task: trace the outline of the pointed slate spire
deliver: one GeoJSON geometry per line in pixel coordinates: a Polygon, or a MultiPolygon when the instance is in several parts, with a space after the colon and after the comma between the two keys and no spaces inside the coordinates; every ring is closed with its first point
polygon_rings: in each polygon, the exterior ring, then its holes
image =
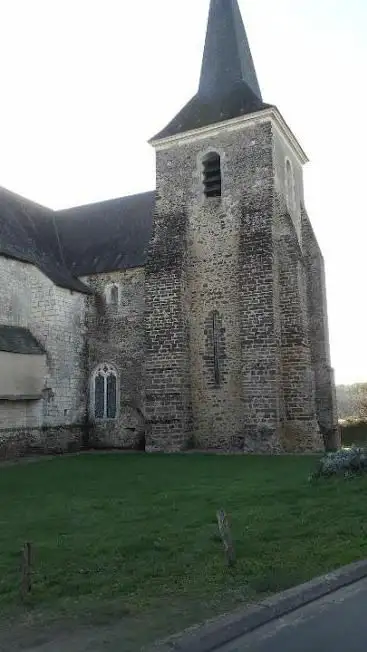
{"type": "Polygon", "coordinates": [[[244,82],[255,95],[261,100],[261,93],[245,29],[237,0],[211,0],[206,38],[199,89],[199,94],[207,97],[220,94],[233,89],[237,84],[244,82]]]}
{"type": "Polygon", "coordinates": [[[263,110],[271,106],[263,102],[248,41],[237,0],[210,0],[209,18],[199,88],[197,93],[171,122],[150,141],[179,134],[263,110]]]}

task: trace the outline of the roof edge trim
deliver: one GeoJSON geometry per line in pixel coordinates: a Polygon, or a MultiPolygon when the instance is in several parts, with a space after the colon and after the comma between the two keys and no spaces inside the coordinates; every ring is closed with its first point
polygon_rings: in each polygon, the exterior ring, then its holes
{"type": "Polygon", "coordinates": [[[221,122],[188,131],[184,133],[177,134],[160,139],[152,138],[148,142],[157,151],[167,150],[171,147],[185,143],[219,135],[222,131],[236,131],[242,128],[245,123],[252,124],[262,123],[271,120],[283,136],[290,141],[295,154],[302,164],[306,164],[309,160],[305,152],[279,111],[276,107],[271,107],[259,111],[221,122]]]}

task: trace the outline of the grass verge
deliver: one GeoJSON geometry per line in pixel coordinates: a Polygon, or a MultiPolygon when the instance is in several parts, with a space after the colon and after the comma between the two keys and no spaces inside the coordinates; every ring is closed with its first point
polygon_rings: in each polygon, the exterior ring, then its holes
{"type": "Polygon", "coordinates": [[[170,633],[207,612],[212,615],[283,589],[367,556],[367,528],[365,514],[366,476],[347,481],[336,478],[309,484],[308,475],[315,467],[315,457],[270,457],[198,455],[96,455],[73,456],[2,468],[0,472],[0,608],[4,614],[32,613],[35,620],[38,613],[78,618],[88,615],[114,619],[128,615],[138,623],[150,613],[167,613],[166,623],[162,617],[161,633],[170,633]],[[31,541],[35,550],[32,593],[25,610],[19,602],[20,568],[20,548],[25,541],[31,541]],[[222,507],[230,514],[238,564],[232,569],[226,567],[216,522],[216,510],[222,507]],[[172,623],[169,614],[177,607],[178,616],[172,623]]]}

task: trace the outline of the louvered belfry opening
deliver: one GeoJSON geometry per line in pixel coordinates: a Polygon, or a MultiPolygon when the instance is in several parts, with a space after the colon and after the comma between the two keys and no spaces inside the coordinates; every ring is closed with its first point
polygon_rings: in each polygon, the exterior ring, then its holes
{"type": "Polygon", "coordinates": [[[220,197],[222,193],[221,163],[220,155],[214,152],[207,155],[203,160],[203,174],[204,192],[206,197],[220,197]]]}

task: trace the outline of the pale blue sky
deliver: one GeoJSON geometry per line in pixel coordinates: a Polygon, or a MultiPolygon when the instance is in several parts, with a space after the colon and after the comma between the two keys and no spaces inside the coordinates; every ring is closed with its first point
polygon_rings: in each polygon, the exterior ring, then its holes
{"type": "MultiPolygon", "coordinates": [[[[145,141],[163,127],[196,91],[204,40],[209,0],[9,0],[0,0],[0,20],[2,35],[0,41],[1,81],[0,121],[0,185],[55,208],[96,201],[154,188],[154,153],[145,141]]],[[[365,259],[367,230],[365,201],[367,137],[366,133],[367,1],[361,0],[239,0],[265,101],[276,104],[311,159],[305,170],[306,204],[326,260],[332,359],[338,382],[367,381],[366,319],[367,315],[365,259]]]]}

